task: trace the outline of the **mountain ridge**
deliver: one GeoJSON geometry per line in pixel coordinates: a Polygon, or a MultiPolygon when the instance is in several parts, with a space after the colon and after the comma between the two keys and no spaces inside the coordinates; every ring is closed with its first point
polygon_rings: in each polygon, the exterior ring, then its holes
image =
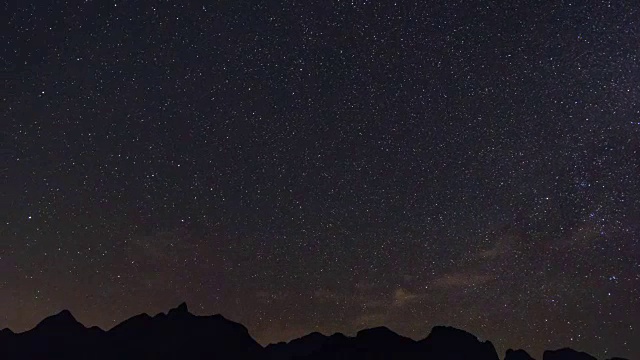
{"type": "MultiPolygon", "coordinates": [[[[227,319],[220,314],[200,316],[190,313],[187,304],[183,302],[166,313],[160,313],[153,316],[144,313],[133,316],[106,330],[95,326],[87,327],[78,321],[68,309],[42,319],[34,328],[21,332],[15,333],[9,329],[0,329],[0,359],[12,360],[25,359],[98,359],[142,359],[147,358],[162,359],[211,359],[218,358],[286,360],[358,359],[457,360],[471,359],[480,360],[501,360],[493,344],[489,340],[481,341],[474,335],[464,330],[448,326],[434,326],[429,334],[421,340],[415,340],[398,334],[384,326],[362,329],[354,337],[338,333],[327,335],[316,332],[288,341],[262,346],[253,339],[244,325],[227,319]]],[[[543,360],[598,360],[589,354],[569,348],[561,348],[543,352],[543,360]]],[[[504,360],[534,360],[526,351],[508,349],[504,355],[504,360]]],[[[622,358],[611,358],[618,360],[626,360],[622,358]]]]}

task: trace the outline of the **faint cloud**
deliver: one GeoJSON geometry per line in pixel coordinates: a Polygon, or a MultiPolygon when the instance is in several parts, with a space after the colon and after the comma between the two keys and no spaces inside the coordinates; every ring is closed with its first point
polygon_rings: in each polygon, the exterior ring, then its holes
{"type": "Polygon", "coordinates": [[[493,249],[483,250],[481,251],[476,254],[476,257],[482,259],[492,259],[498,257],[502,252],[497,248],[491,248],[493,249]]]}
{"type": "Polygon", "coordinates": [[[345,297],[337,293],[338,292],[334,292],[324,289],[319,289],[315,290],[313,295],[314,299],[324,302],[336,303],[340,303],[345,297]]]}
{"type": "Polygon", "coordinates": [[[373,308],[385,306],[388,304],[386,300],[376,293],[372,292],[359,293],[355,294],[351,293],[342,293],[323,289],[314,290],[313,298],[321,302],[340,304],[357,305],[369,308],[373,308]]]}
{"type": "Polygon", "coordinates": [[[373,283],[365,281],[361,281],[355,284],[356,289],[361,290],[370,290],[374,288],[375,286],[373,283]]]}
{"type": "Polygon", "coordinates": [[[588,223],[576,228],[573,232],[568,235],[564,241],[557,241],[556,246],[561,249],[568,248],[573,248],[577,250],[587,247],[591,246],[593,242],[598,240],[600,238],[605,234],[604,230],[603,230],[594,223],[588,223]]]}
{"type": "Polygon", "coordinates": [[[289,295],[285,292],[280,291],[276,292],[271,292],[263,290],[261,290],[256,292],[256,297],[259,302],[264,303],[273,303],[273,302],[286,299],[289,295]]]}
{"type": "Polygon", "coordinates": [[[393,300],[392,305],[395,307],[401,307],[411,302],[418,300],[422,296],[411,292],[403,288],[399,288],[394,291],[393,296],[393,300]]]}
{"type": "Polygon", "coordinates": [[[491,248],[482,250],[476,253],[473,257],[474,259],[487,260],[491,260],[508,255],[513,249],[513,243],[517,241],[516,237],[512,234],[505,234],[496,240],[491,248]]]}
{"type": "Polygon", "coordinates": [[[388,323],[388,316],[386,313],[376,312],[371,313],[365,313],[361,314],[354,319],[353,324],[355,327],[362,328],[367,328],[384,325],[388,323]]]}
{"type": "Polygon", "coordinates": [[[494,276],[486,274],[481,274],[466,272],[459,272],[457,273],[453,273],[447,274],[441,277],[434,280],[433,285],[444,288],[473,287],[483,285],[493,280],[494,280],[494,276]]]}

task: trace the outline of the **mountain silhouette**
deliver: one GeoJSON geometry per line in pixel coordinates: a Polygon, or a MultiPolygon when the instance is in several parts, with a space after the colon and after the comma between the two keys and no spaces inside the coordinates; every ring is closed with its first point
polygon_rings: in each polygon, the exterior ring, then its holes
{"type": "Polygon", "coordinates": [[[159,314],[153,317],[146,314],[137,315],[123,322],[106,332],[96,327],[88,329],[76,320],[69,311],[65,310],[42,321],[31,330],[17,334],[2,332],[0,339],[0,359],[159,359],[204,359],[227,358],[254,359],[262,355],[263,349],[250,335],[244,326],[226,319],[220,315],[206,316],[197,316],[190,313],[185,303],[165,314],[159,314]]]}
{"type": "Polygon", "coordinates": [[[262,354],[263,349],[249,334],[247,329],[242,325],[226,319],[222,315],[204,316],[197,316],[190,313],[185,302],[165,314],[159,314],[153,317],[144,314],[136,316],[120,324],[107,332],[108,338],[107,343],[114,345],[114,351],[112,355],[116,358],[131,358],[176,359],[180,358],[195,359],[208,359],[233,357],[240,358],[256,358],[262,354]]]}
{"type": "Polygon", "coordinates": [[[286,360],[307,357],[320,349],[327,341],[328,337],[318,332],[314,332],[300,338],[292,340],[288,343],[283,342],[268,345],[265,350],[268,358],[286,360]]]}
{"type": "Polygon", "coordinates": [[[451,327],[441,326],[435,326],[432,330],[428,337],[418,342],[427,354],[428,358],[438,359],[459,360],[469,359],[486,360],[500,360],[494,346],[490,341],[480,342],[477,337],[465,331],[451,327]]]}
{"type": "MultiPolygon", "coordinates": [[[[319,360],[328,359],[360,360],[371,359],[416,360],[500,360],[491,341],[481,341],[475,336],[463,330],[444,326],[435,326],[426,338],[417,341],[400,335],[385,327],[379,327],[361,330],[353,337],[338,333],[329,336],[315,332],[294,340],[269,345],[263,349],[249,334],[247,328],[220,315],[200,316],[190,313],[185,302],[167,312],[154,315],[142,314],[131,317],[107,331],[94,327],[88,328],[76,320],[70,311],[64,310],[43,320],[32,329],[21,333],[15,333],[8,329],[0,330],[0,360],[69,360],[92,359],[100,360],[177,359],[319,360]]],[[[596,360],[591,355],[568,348],[544,352],[543,360],[596,360]]],[[[533,360],[526,351],[508,349],[504,360],[533,360]]],[[[609,360],[626,360],[621,358],[613,358],[609,360]]]]}
{"type": "Polygon", "coordinates": [[[85,327],[77,321],[70,311],[64,310],[56,314],[48,317],[42,320],[33,330],[36,331],[45,331],[53,329],[65,329],[69,331],[79,331],[85,329],[85,327]]]}
{"type": "Polygon", "coordinates": [[[548,350],[544,352],[543,356],[543,360],[597,360],[596,358],[584,352],[580,352],[570,348],[564,348],[556,350],[548,350]]]}
{"type": "Polygon", "coordinates": [[[32,329],[23,333],[12,334],[9,341],[4,341],[0,345],[2,358],[13,359],[63,359],[80,357],[85,358],[91,356],[95,348],[100,342],[102,331],[96,328],[88,329],[76,320],[68,310],[64,310],[59,313],[45,318],[32,329]]]}
{"type": "Polygon", "coordinates": [[[525,350],[519,349],[518,350],[508,349],[506,352],[504,360],[534,360],[525,350]]]}

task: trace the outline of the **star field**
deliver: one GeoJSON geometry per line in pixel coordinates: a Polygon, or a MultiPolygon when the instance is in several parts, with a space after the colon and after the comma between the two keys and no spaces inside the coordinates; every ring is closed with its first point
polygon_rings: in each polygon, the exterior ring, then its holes
{"type": "Polygon", "coordinates": [[[3,206],[0,230],[0,329],[26,330],[48,315],[67,307],[84,323],[108,328],[137,312],[157,313],[186,300],[196,313],[220,313],[244,324],[261,344],[289,339],[312,331],[353,333],[362,328],[384,324],[404,335],[421,339],[437,324],[457,326],[494,342],[500,354],[509,347],[524,348],[539,358],[543,350],[569,346],[600,356],[640,356],[640,236],[640,10],[628,2],[453,1],[403,2],[340,1],[315,4],[304,2],[85,2],[80,5],[47,1],[30,4],[5,4],[8,26],[1,33],[3,206]]]}

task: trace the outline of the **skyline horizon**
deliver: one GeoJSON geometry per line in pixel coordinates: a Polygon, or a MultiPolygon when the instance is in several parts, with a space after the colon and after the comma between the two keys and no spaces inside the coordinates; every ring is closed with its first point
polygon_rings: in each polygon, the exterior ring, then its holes
{"type": "Polygon", "coordinates": [[[215,317],[219,316],[228,321],[239,324],[247,329],[249,335],[254,339],[264,348],[274,345],[291,342],[314,334],[319,334],[325,337],[329,337],[335,335],[344,335],[350,337],[355,337],[362,331],[384,328],[398,335],[415,341],[419,341],[427,339],[434,329],[443,327],[448,328],[458,329],[468,333],[474,336],[481,342],[487,341],[493,345],[498,353],[498,355],[507,353],[512,350],[524,350],[535,359],[542,359],[542,352],[549,351],[555,351],[565,349],[570,349],[596,356],[600,360],[617,358],[626,359],[632,359],[622,354],[618,354],[614,350],[612,355],[604,353],[604,357],[595,355],[582,349],[569,346],[559,346],[545,349],[539,354],[525,347],[513,347],[498,343],[490,339],[483,338],[468,330],[447,324],[434,324],[427,328],[423,336],[413,336],[405,334],[391,327],[384,325],[380,325],[369,327],[365,327],[351,332],[331,331],[326,332],[314,330],[286,339],[267,342],[261,341],[241,322],[236,321],[220,313],[215,313],[205,314],[193,312],[187,302],[183,301],[177,305],[166,310],[155,313],[151,313],[145,312],[134,314],[119,321],[115,320],[113,324],[108,327],[103,327],[96,324],[91,325],[83,322],[69,309],[62,309],[48,316],[43,318],[31,327],[21,331],[14,331],[10,328],[0,326],[0,331],[10,330],[14,334],[23,334],[35,329],[39,325],[49,319],[64,316],[68,313],[72,319],[80,324],[86,329],[97,328],[104,332],[108,332],[129,320],[145,314],[151,318],[155,318],[162,315],[167,315],[171,312],[176,310],[185,311],[189,314],[200,317],[215,317]]]}

